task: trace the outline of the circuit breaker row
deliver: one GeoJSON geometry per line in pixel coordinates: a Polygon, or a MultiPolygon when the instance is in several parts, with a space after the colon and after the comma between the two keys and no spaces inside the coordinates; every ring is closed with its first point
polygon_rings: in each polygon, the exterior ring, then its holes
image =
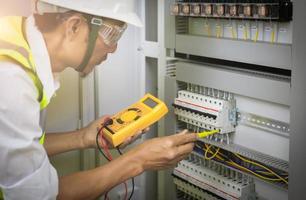
{"type": "Polygon", "coordinates": [[[209,161],[204,159],[199,162],[193,160],[191,156],[186,160],[181,161],[175,169],[173,173],[174,175],[179,177],[198,187],[208,191],[222,198],[227,199],[244,199],[246,200],[255,199],[255,186],[253,180],[237,173],[233,176],[229,175],[232,173],[227,173],[223,172],[224,168],[209,161]]]}
{"type": "Polygon", "coordinates": [[[286,0],[284,1],[274,1],[276,2],[263,1],[257,2],[255,1],[251,3],[250,1],[220,1],[213,0],[209,1],[182,1],[174,3],[171,7],[171,14],[177,16],[207,17],[214,18],[231,18],[246,19],[267,20],[288,21],[292,20],[292,3],[286,0]]]}
{"type": "Polygon", "coordinates": [[[182,90],[178,92],[178,96],[175,100],[173,105],[175,109],[175,113],[181,121],[198,126],[204,129],[211,130],[220,130],[221,134],[233,132],[235,130],[236,120],[236,109],[234,100],[227,100],[219,99],[208,96],[201,94],[194,93],[186,90],[182,90]]]}
{"type": "Polygon", "coordinates": [[[218,197],[207,191],[203,190],[203,189],[192,184],[186,181],[175,176],[174,176],[173,180],[175,185],[176,185],[178,191],[177,194],[177,199],[187,200],[185,199],[205,200],[220,200],[222,199],[218,197]]]}
{"type": "Polygon", "coordinates": [[[236,101],[233,94],[210,88],[190,84],[190,88],[179,90],[177,96],[174,100],[173,107],[178,120],[193,126],[199,127],[199,129],[210,130],[219,130],[219,134],[227,134],[235,132],[235,129],[237,125],[241,124],[275,133],[276,134],[286,136],[291,131],[288,123],[265,117],[266,116],[261,116],[239,110],[236,105],[236,101]]]}

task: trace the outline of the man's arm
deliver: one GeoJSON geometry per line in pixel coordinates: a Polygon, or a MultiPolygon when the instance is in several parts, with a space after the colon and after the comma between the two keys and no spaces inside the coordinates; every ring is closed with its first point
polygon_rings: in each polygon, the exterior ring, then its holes
{"type": "Polygon", "coordinates": [[[57,198],[59,200],[63,199],[67,200],[72,199],[76,200],[79,199],[95,199],[108,191],[115,186],[125,181],[130,178],[138,175],[147,170],[156,170],[169,168],[174,166],[179,161],[186,157],[192,150],[194,145],[193,143],[197,138],[196,134],[186,134],[186,131],[179,134],[161,138],[157,138],[146,141],[125,154],[107,164],[92,170],[77,173],[60,178],[59,187],[59,194],[57,198]]]}
{"type": "Polygon", "coordinates": [[[95,199],[108,191],[113,187],[121,183],[130,178],[138,175],[143,172],[143,169],[139,163],[130,156],[124,155],[100,167],[90,170],[76,173],[71,175],[65,176],[60,178],[59,183],[59,194],[57,199],[62,200],[62,199],[67,200],[72,199],[76,200],[79,199],[81,200],[86,199],[88,200],[95,199]]]}
{"type": "MultiPolygon", "coordinates": [[[[96,143],[96,135],[100,128],[102,123],[110,117],[108,116],[104,116],[99,119],[93,122],[86,127],[82,129],[74,131],[62,133],[50,133],[46,134],[44,146],[47,152],[48,156],[52,156],[57,154],[75,150],[90,148],[97,148],[96,143]]],[[[140,135],[145,132],[149,130],[147,129],[138,132],[136,135],[129,138],[122,144],[121,143],[120,148],[123,148],[132,142],[140,136],[140,135]]],[[[99,136],[99,145],[103,142],[99,136]]]]}
{"type": "Polygon", "coordinates": [[[84,128],[80,130],[62,133],[50,133],[46,134],[44,146],[45,150],[46,149],[48,156],[52,156],[57,154],[66,152],[74,150],[87,148],[86,144],[83,142],[85,141],[84,136],[84,128]]]}
{"type": "Polygon", "coordinates": [[[99,119],[91,123],[87,126],[79,130],[69,132],[61,133],[50,133],[46,134],[45,142],[44,144],[44,148],[46,149],[48,156],[52,156],[61,153],[68,152],[68,151],[84,149],[89,148],[96,148],[96,134],[97,134],[102,123],[107,119],[108,119],[108,116],[104,116],[99,119]]]}

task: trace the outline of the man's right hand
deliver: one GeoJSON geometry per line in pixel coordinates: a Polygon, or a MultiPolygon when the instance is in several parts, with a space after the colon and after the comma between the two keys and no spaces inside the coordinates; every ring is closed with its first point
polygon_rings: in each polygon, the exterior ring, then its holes
{"type": "Polygon", "coordinates": [[[130,156],[133,156],[135,161],[140,163],[144,171],[147,170],[156,170],[165,169],[173,167],[180,161],[190,154],[193,149],[195,140],[197,139],[197,133],[190,133],[186,130],[180,133],[173,135],[165,137],[156,138],[148,140],[141,144],[125,154],[130,154],[130,156]]]}
{"type": "Polygon", "coordinates": [[[175,166],[178,162],[186,157],[193,150],[194,144],[197,138],[197,134],[193,133],[187,133],[187,131],[182,132],[171,136],[151,139],[146,141],[119,157],[106,164],[91,170],[81,172],[70,175],[64,176],[60,178],[58,199],[95,199],[100,195],[108,191],[115,186],[129,179],[138,175],[147,170],[155,170],[166,169],[175,166]]]}

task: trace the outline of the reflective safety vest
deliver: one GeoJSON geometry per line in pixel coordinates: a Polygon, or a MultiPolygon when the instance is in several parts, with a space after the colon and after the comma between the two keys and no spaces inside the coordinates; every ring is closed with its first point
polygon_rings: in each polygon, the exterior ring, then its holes
{"type": "MultiPolygon", "coordinates": [[[[32,80],[37,90],[37,99],[40,104],[41,113],[40,114],[40,125],[43,131],[45,130],[45,119],[46,111],[45,109],[49,103],[49,101],[45,94],[44,90],[43,85],[37,74],[34,59],[28,43],[25,37],[24,29],[25,27],[25,18],[21,17],[0,17],[0,62],[6,61],[11,62],[18,63],[23,70],[27,73],[32,80]]],[[[44,143],[45,133],[43,132],[39,142],[42,144],[44,143]]],[[[0,188],[0,200],[3,199],[2,193],[0,188]]]]}

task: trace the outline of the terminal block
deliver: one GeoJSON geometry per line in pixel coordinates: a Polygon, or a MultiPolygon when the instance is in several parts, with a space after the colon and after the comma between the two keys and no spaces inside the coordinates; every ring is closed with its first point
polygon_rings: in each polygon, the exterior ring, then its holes
{"type": "Polygon", "coordinates": [[[180,192],[184,194],[179,194],[177,195],[178,199],[186,199],[186,195],[189,197],[194,198],[200,200],[221,200],[222,198],[216,196],[211,193],[200,188],[186,181],[175,176],[174,176],[173,180],[176,187],[178,191],[182,191],[180,192]],[[181,197],[183,198],[180,198],[181,197]]]}
{"type": "Polygon", "coordinates": [[[221,172],[222,169],[210,164],[206,164],[194,161],[188,160],[182,160],[174,170],[173,174],[178,177],[187,181],[192,184],[196,186],[212,193],[224,199],[233,200],[238,200],[236,199],[245,200],[251,200],[256,199],[255,185],[253,180],[247,179],[241,176],[237,176],[237,178],[233,178],[225,173],[221,172]]]}
{"type": "Polygon", "coordinates": [[[207,130],[220,130],[220,134],[230,133],[235,131],[236,119],[236,104],[234,100],[224,100],[208,96],[201,94],[197,94],[186,90],[182,90],[178,92],[178,96],[175,100],[173,105],[175,109],[175,113],[178,117],[178,120],[188,123],[207,130]]]}
{"type": "Polygon", "coordinates": [[[262,1],[254,0],[226,0],[222,1],[216,0],[196,1],[184,0],[182,1],[178,1],[171,5],[171,14],[177,16],[185,16],[198,17],[215,18],[242,19],[278,21],[292,21],[292,2],[288,0],[260,0],[262,1]]]}

